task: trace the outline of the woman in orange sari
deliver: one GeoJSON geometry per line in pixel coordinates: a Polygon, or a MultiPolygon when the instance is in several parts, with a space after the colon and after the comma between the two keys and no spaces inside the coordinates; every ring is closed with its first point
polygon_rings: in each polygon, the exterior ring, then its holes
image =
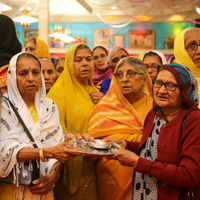
{"type": "MultiPolygon", "coordinates": [[[[95,108],[92,115],[91,115],[88,127],[88,133],[95,138],[104,139],[102,138],[108,137],[137,142],[141,140],[143,129],[144,120],[147,114],[153,105],[152,94],[152,85],[151,80],[146,71],[146,67],[142,61],[133,57],[126,57],[119,62],[112,79],[110,88],[106,94],[95,108]]],[[[99,200],[108,200],[112,199],[119,200],[127,200],[132,198],[132,177],[134,170],[134,168],[122,166],[116,161],[103,158],[98,161],[96,169],[99,200]]]]}

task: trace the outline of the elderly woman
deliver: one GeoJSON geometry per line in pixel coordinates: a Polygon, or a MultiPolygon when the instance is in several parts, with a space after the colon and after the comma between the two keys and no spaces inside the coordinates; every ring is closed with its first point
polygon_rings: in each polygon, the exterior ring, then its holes
{"type": "Polygon", "coordinates": [[[46,58],[40,58],[39,60],[41,64],[42,68],[42,71],[45,83],[46,93],[48,93],[51,88],[54,84],[56,80],[56,72],[54,66],[52,62],[46,58]]]}
{"type": "Polygon", "coordinates": [[[65,59],[64,57],[59,57],[61,58],[57,58],[54,63],[55,71],[56,69],[56,74],[57,78],[58,78],[64,69],[65,59]]]}
{"type": "Polygon", "coordinates": [[[102,46],[96,46],[92,51],[93,58],[94,62],[94,67],[93,82],[95,85],[100,82],[104,79],[108,77],[112,77],[113,71],[109,66],[108,63],[108,58],[109,60],[108,53],[109,53],[107,49],[106,49],[102,46]]]}
{"type": "Polygon", "coordinates": [[[0,199],[18,199],[20,200],[25,199],[29,200],[34,199],[53,200],[53,192],[50,191],[59,177],[59,170],[62,164],[58,161],[65,162],[74,158],[74,153],[67,147],[71,147],[67,143],[63,142],[64,136],[59,121],[59,114],[56,106],[54,102],[46,97],[44,82],[41,72],[41,65],[38,59],[33,54],[25,53],[19,53],[11,59],[8,70],[8,92],[2,97],[1,116],[0,153],[0,177],[0,199]],[[31,166],[30,161],[28,171],[25,170],[25,162],[39,159],[38,166],[40,165],[40,177],[32,182],[32,186],[19,186],[3,183],[6,180],[2,178],[8,176],[11,172],[14,177],[14,184],[19,184],[19,171],[21,168],[25,180],[29,170],[31,170],[31,166]],[[34,148],[32,143],[22,125],[11,106],[12,103],[30,132],[38,148],[34,148]],[[8,99],[4,98],[5,95],[8,99]]]}
{"type": "MultiPolygon", "coordinates": [[[[136,142],[141,140],[143,129],[144,119],[149,111],[153,106],[153,102],[151,93],[152,89],[151,80],[149,76],[147,75],[144,63],[139,59],[132,57],[126,57],[121,60],[116,68],[114,76],[112,79],[111,85],[109,90],[96,107],[91,116],[88,127],[88,133],[95,138],[102,138],[109,137],[136,142]]],[[[130,199],[132,194],[132,176],[134,168],[120,166],[120,165],[117,161],[109,160],[103,158],[98,164],[96,169],[97,177],[99,200],[108,200],[112,199],[119,200],[130,199]]]]}
{"type": "Polygon", "coordinates": [[[200,150],[199,146],[200,142],[200,136],[199,132],[200,126],[200,113],[198,108],[194,102],[198,103],[198,97],[197,93],[198,89],[196,80],[192,72],[183,66],[178,64],[167,64],[169,65],[164,65],[160,71],[154,84],[154,97],[155,105],[154,109],[149,112],[145,120],[143,136],[140,143],[133,143],[127,142],[126,145],[127,150],[118,150],[112,158],[118,160],[122,165],[135,167],[136,171],[134,181],[134,186],[133,199],[138,200],[138,199],[179,200],[199,199],[200,195],[200,150]],[[134,152],[138,152],[137,156],[134,152]]]}
{"type": "Polygon", "coordinates": [[[46,42],[38,38],[33,38],[31,39],[30,39],[26,45],[25,50],[26,52],[30,53],[35,54],[37,58],[46,58],[50,60],[50,56],[47,44],[46,43],[46,42]]]}
{"type": "Polygon", "coordinates": [[[166,58],[165,58],[164,54],[160,53],[162,52],[154,51],[150,51],[146,53],[143,58],[143,61],[149,74],[152,81],[154,81],[156,78],[161,65],[167,64],[166,58]]]}
{"type": "MultiPolygon", "coordinates": [[[[119,47],[117,47],[112,49],[109,55],[109,64],[110,68],[114,71],[118,63],[121,59],[125,57],[130,56],[130,55],[127,50],[124,50],[126,49],[119,47]]],[[[102,82],[101,86],[100,91],[101,92],[104,94],[106,94],[110,86],[111,80],[111,78],[109,77],[107,78],[105,78],[102,82]]]]}
{"type": "Polygon", "coordinates": [[[176,63],[182,64],[183,65],[190,69],[194,74],[198,82],[199,87],[199,91],[198,93],[200,97],[200,50],[199,46],[200,36],[200,28],[196,28],[192,27],[194,28],[189,28],[182,31],[176,36],[175,41],[174,49],[176,61],[176,63]]]}
{"type": "MultiPolygon", "coordinates": [[[[74,134],[79,133],[81,134],[86,133],[89,118],[94,108],[97,98],[91,98],[93,93],[98,93],[98,91],[94,85],[92,80],[93,74],[94,64],[91,51],[87,45],[83,44],[74,44],[68,49],[66,53],[65,64],[64,70],[54,85],[49,92],[47,96],[55,101],[58,107],[60,116],[60,120],[62,127],[64,130],[74,134]]],[[[55,194],[57,199],[69,200],[73,199],[88,200],[95,200],[97,196],[96,193],[96,179],[95,172],[94,163],[86,160],[81,157],[77,157],[71,162],[67,163],[64,170],[64,174],[61,181],[57,184],[55,194]]]]}

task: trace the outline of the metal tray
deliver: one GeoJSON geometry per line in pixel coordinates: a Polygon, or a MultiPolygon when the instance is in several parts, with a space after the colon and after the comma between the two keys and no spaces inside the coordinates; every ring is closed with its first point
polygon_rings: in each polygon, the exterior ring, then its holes
{"type": "Polygon", "coordinates": [[[67,142],[74,145],[75,148],[74,149],[70,149],[76,152],[81,153],[87,155],[94,155],[107,156],[112,155],[116,152],[115,151],[120,149],[121,148],[120,145],[114,143],[110,144],[109,145],[109,149],[107,145],[106,148],[102,148],[102,144],[101,147],[99,146],[94,147],[94,142],[95,144],[97,143],[96,141],[90,142],[88,142],[82,139],[83,140],[78,140],[74,139],[67,142]]]}

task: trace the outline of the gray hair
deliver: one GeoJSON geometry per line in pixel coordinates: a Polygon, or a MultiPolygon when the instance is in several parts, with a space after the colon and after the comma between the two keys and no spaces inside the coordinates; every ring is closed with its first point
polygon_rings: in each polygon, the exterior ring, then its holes
{"type": "Polygon", "coordinates": [[[141,76],[146,77],[147,73],[146,71],[146,67],[142,60],[139,59],[134,57],[127,57],[123,58],[123,59],[119,61],[119,63],[117,67],[117,71],[124,63],[127,63],[131,65],[137,69],[137,70],[143,74],[143,75],[141,76]]]}
{"type": "MultiPolygon", "coordinates": [[[[54,72],[56,75],[56,72],[53,64],[49,59],[45,58],[39,58],[39,61],[42,60],[48,61],[52,66],[54,72]]],[[[42,65],[42,64],[41,63],[41,65],[42,65]]]]}

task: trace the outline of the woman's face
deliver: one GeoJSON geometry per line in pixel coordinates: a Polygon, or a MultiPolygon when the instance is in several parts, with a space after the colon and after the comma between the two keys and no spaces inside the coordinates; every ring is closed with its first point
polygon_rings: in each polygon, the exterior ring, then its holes
{"type": "Polygon", "coordinates": [[[42,66],[42,71],[45,82],[45,87],[47,92],[49,91],[54,84],[56,80],[56,75],[55,70],[53,64],[46,60],[40,60],[40,62],[42,66]]]}
{"type": "Polygon", "coordinates": [[[34,42],[31,42],[27,43],[27,44],[25,48],[25,51],[29,53],[35,54],[36,48],[36,44],[34,42]]]}
{"type": "Polygon", "coordinates": [[[57,65],[56,68],[56,72],[57,78],[58,78],[64,69],[65,60],[63,59],[64,60],[60,60],[57,65]]]}
{"type": "Polygon", "coordinates": [[[108,68],[108,56],[105,51],[101,48],[98,48],[93,51],[93,56],[95,67],[100,70],[104,70],[108,68]]]}
{"type": "Polygon", "coordinates": [[[127,55],[124,50],[119,49],[115,51],[112,55],[110,59],[111,63],[110,62],[111,67],[113,70],[114,71],[118,63],[122,58],[127,57],[127,55]]]}
{"type": "Polygon", "coordinates": [[[157,76],[158,71],[158,67],[162,65],[162,63],[161,63],[159,58],[157,57],[159,56],[153,55],[151,56],[146,56],[143,62],[144,62],[145,65],[148,73],[149,73],[151,80],[155,80],[157,76]]]}
{"type": "MultiPolygon", "coordinates": [[[[167,109],[173,111],[178,110],[181,108],[182,104],[182,100],[179,87],[177,87],[175,91],[170,91],[166,89],[164,85],[163,84],[161,88],[153,88],[154,93],[154,97],[155,103],[163,109],[167,109]]],[[[172,73],[168,71],[163,69],[158,74],[156,81],[161,81],[164,83],[169,83],[178,84],[176,80],[176,79],[172,73]]]]}
{"type": "Polygon", "coordinates": [[[194,63],[197,68],[200,68],[200,30],[198,29],[195,29],[191,30],[185,33],[185,47],[188,54],[194,63]],[[187,47],[195,46],[195,44],[198,45],[196,50],[194,50],[190,51],[190,48],[187,47]]]}
{"type": "Polygon", "coordinates": [[[134,96],[138,96],[139,94],[143,93],[143,87],[144,87],[146,82],[146,78],[142,75],[140,74],[136,74],[131,77],[127,77],[127,74],[134,74],[134,72],[138,73],[142,73],[138,70],[132,65],[126,62],[123,64],[117,69],[116,74],[123,74],[123,77],[119,78],[116,77],[117,82],[122,93],[126,98],[127,94],[128,96],[133,95],[133,97],[134,99],[134,96]]]}
{"type": "Polygon", "coordinates": [[[40,66],[37,60],[33,58],[27,57],[21,57],[17,62],[17,69],[16,73],[17,81],[17,86],[21,95],[23,99],[26,97],[34,97],[36,93],[41,87],[41,82],[42,78],[41,73],[40,66]]]}
{"type": "Polygon", "coordinates": [[[74,74],[77,79],[77,80],[82,81],[89,80],[89,79],[92,75],[94,67],[94,64],[92,56],[90,51],[89,50],[84,48],[85,49],[81,49],[77,50],[77,51],[74,57],[74,74]]]}

